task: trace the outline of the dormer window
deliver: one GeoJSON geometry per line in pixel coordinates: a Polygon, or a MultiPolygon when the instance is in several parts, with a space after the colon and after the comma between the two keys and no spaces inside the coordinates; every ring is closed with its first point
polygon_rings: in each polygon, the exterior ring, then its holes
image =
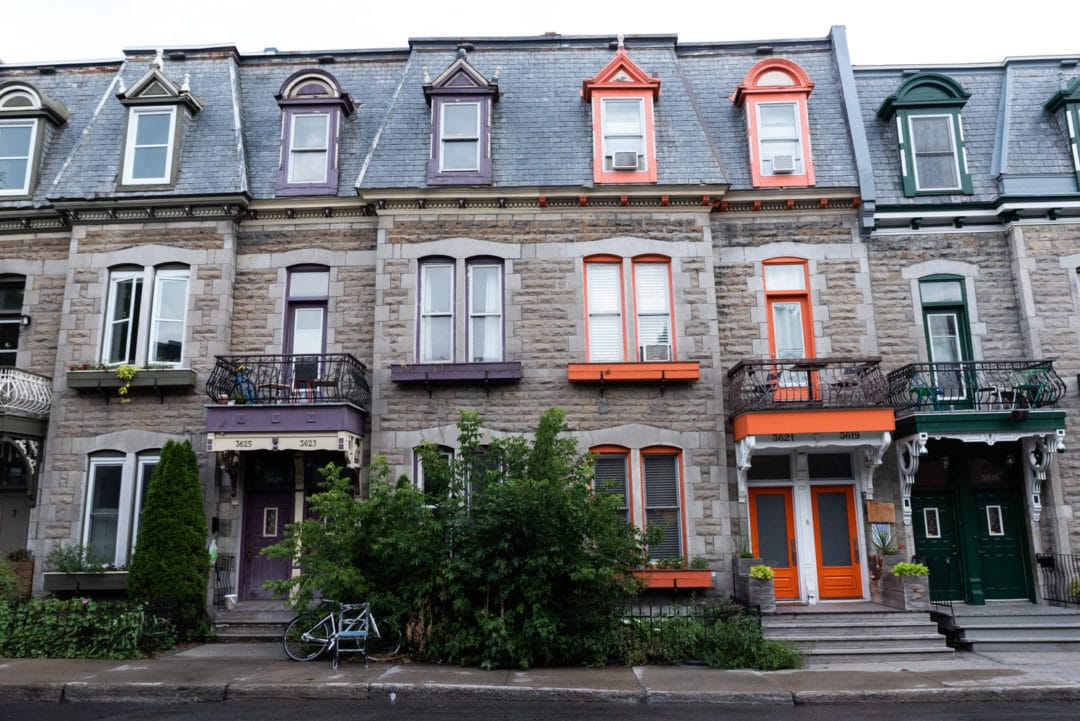
{"type": "Polygon", "coordinates": [[[877,112],[879,120],[896,122],[901,175],[905,196],[972,193],[972,183],[968,170],[961,115],[960,111],[970,96],[955,80],[941,74],[920,72],[907,79],[896,92],[885,100],[877,112]]]}
{"type": "Polygon", "coordinates": [[[807,109],[807,100],[814,86],[800,66],[783,58],[770,58],[754,64],[731,98],[735,104],[745,106],[751,176],[754,187],[788,187],[813,185],[815,181],[810,149],[810,136],[807,109]]]}
{"type": "Polygon", "coordinates": [[[620,39],[615,58],[593,78],[583,81],[581,96],[592,105],[594,155],[593,159],[594,183],[656,183],[657,173],[654,131],[654,103],[659,98],[660,80],[647,74],[630,59],[620,39]]]}
{"type": "Polygon", "coordinates": [[[294,74],[287,79],[276,97],[283,111],[281,138],[281,150],[276,190],[277,196],[315,195],[336,194],[338,190],[341,120],[355,112],[355,106],[348,94],[343,91],[333,76],[321,70],[306,70],[294,74]]]}
{"type": "Polygon", "coordinates": [[[27,197],[31,195],[37,179],[47,128],[64,125],[68,116],[66,109],[58,102],[38,92],[31,86],[19,83],[0,85],[0,198],[27,197]],[[49,125],[43,124],[43,119],[48,121],[49,125]]]}
{"type": "Polygon", "coordinates": [[[146,73],[128,90],[122,90],[117,96],[122,104],[127,107],[126,125],[121,155],[120,190],[164,189],[175,185],[179,171],[180,141],[183,136],[183,128],[205,105],[189,91],[186,75],[182,84],[178,85],[166,77],[163,71],[163,62],[160,52],[146,73]]]}
{"type": "Polygon", "coordinates": [[[1043,105],[1048,112],[1055,113],[1060,110],[1064,111],[1069,153],[1076,177],[1078,189],[1080,189],[1080,76],[1073,79],[1065,89],[1057,92],[1043,105]]]}
{"type": "Polygon", "coordinates": [[[425,70],[424,95],[431,108],[431,148],[428,165],[427,180],[432,185],[469,184],[487,184],[492,182],[491,133],[491,120],[494,103],[500,98],[497,81],[487,79],[468,62],[462,47],[456,60],[434,80],[429,79],[425,70]]]}

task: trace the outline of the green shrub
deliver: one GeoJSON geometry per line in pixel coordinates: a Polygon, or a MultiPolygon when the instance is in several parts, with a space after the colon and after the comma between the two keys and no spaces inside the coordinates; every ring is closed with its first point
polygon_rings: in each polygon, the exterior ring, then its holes
{"type": "Polygon", "coordinates": [[[0,561],[0,604],[14,600],[20,596],[19,591],[16,573],[10,564],[4,561],[0,561]]]}
{"type": "Polygon", "coordinates": [[[46,565],[53,570],[65,573],[101,573],[105,570],[108,560],[93,548],[79,544],[61,544],[50,551],[46,556],[46,565]]]}
{"type": "Polygon", "coordinates": [[[929,574],[929,570],[927,566],[921,563],[901,562],[894,565],[892,569],[892,574],[896,576],[925,576],[929,574]]]}
{"type": "Polygon", "coordinates": [[[1080,603],[1080,579],[1075,579],[1070,582],[1069,588],[1069,594],[1075,602],[1080,603]]]}
{"type": "Polygon", "coordinates": [[[35,599],[22,604],[0,603],[0,656],[11,657],[88,658],[136,658],[156,650],[172,647],[175,642],[175,632],[170,622],[147,614],[145,605],[131,602],[98,602],[83,598],[65,600],[35,599]]]}
{"type": "Polygon", "coordinates": [[[763,564],[750,566],[748,573],[749,578],[761,580],[773,580],[775,575],[772,568],[763,564]]]}
{"type": "Polygon", "coordinates": [[[180,442],[170,441],[165,444],[149,485],[146,503],[140,519],[138,541],[129,569],[128,596],[135,600],[152,601],[162,599],[175,599],[177,606],[177,624],[183,638],[195,638],[206,631],[205,612],[209,574],[209,556],[207,548],[207,529],[203,508],[202,490],[199,482],[196,456],[189,441],[180,442]]]}

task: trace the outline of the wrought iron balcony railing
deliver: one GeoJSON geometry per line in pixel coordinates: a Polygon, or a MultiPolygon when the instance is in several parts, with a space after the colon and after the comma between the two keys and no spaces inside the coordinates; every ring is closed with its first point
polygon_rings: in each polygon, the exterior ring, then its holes
{"type": "Polygon", "coordinates": [[[888,387],[879,366],[880,357],[848,358],[821,358],[742,360],[728,372],[727,412],[732,416],[751,411],[763,411],[831,408],[832,409],[885,407],[888,387]]]}
{"type": "Polygon", "coordinates": [[[898,414],[959,411],[964,410],[989,411],[1022,411],[1035,408],[1054,407],[1066,392],[1065,384],[1048,360],[1004,360],[1000,361],[976,361],[911,364],[888,373],[889,402],[898,414]]]}
{"type": "Polygon", "coordinates": [[[44,418],[48,416],[51,408],[52,388],[51,380],[44,376],[10,367],[1,367],[0,372],[0,408],[5,413],[21,414],[37,418],[44,418]]]}
{"type": "Polygon", "coordinates": [[[348,403],[367,411],[370,405],[370,390],[364,364],[349,354],[293,354],[289,355],[242,355],[220,356],[206,383],[206,392],[212,401],[222,403],[285,405],[316,403],[348,403]]]}

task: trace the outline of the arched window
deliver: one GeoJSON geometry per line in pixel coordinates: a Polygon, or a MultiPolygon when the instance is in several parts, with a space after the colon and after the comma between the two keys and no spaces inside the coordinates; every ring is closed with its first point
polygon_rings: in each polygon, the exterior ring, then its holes
{"type": "Polygon", "coordinates": [[[807,102],[814,85],[799,65],[782,58],[770,58],[753,65],[731,100],[745,107],[752,181],[755,187],[804,186],[814,185],[815,180],[810,148],[810,136],[807,102]]]}
{"type": "Polygon", "coordinates": [[[323,70],[304,70],[294,74],[285,81],[276,97],[282,110],[281,149],[276,194],[282,196],[336,194],[338,189],[340,140],[342,119],[352,114],[356,108],[349,95],[343,91],[334,77],[323,70]]]}

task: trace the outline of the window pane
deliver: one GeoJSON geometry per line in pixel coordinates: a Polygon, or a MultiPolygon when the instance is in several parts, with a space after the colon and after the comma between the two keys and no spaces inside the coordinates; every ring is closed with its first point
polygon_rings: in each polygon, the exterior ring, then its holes
{"type": "Polygon", "coordinates": [[[638,135],[642,133],[641,100],[604,100],[605,134],[629,134],[638,135]]]}
{"type": "Polygon", "coordinates": [[[114,280],[111,286],[112,297],[111,302],[111,313],[108,331],[109,339],[106,347],[107,351],[105,359],[105,363],[134,363],[139,321],[139,311],[141,303],[142,277],[125,277],[114,280]]]}
{"type": "Polygon", "coordinates": [[[912,121],[912,130],[914,138],[915,150],[920,153],[926,153],[942,152],[951,153],[953,148],[952,143],[952,131],[950,119],[946,117],[914,117],[912,121]]]}
{"type": "Polygon", "coordinates": [[[141,179],[164,178],[166,174],[167,147],[150,147],[148,148],[139,148],[134,151],[134,161],[132,167],[132,177],[141,179]]]}
{"type": "Polygon", "coordinates": [[[21,311],[23,304],[24,282],[23,280],[0,282],[0,310],[12,312],[17,312],[21,311]]]}
{"type": "Polygon", "coordinates": [[[852,565],[852,549],[851,536],[848,520],[848,505],[846,493],[821,492],[816,495],[821,554],[821,565],[825,567],[848,566],[852,565]]]}
{"type": "Polygon", "coordinates": [[[292,149],[327,149],[327,133],[329,116],[321,114],[315,115],[293,115],[293,126],[292,149]]]}
{"type": "Polygon", "coordinates": [[[668,285],[668,267],[666,263],[636,263],[635,268],[635,282],[637,294],[637,308],[639,313],[667,313],[669,296],[668,285]]]}
{"type": "Polygon", "coordinates": [[[671,340],[669,326],[669,318],[666,314],[657,316],[646,316],[640,317],[638,322],[639,342],[642,345],[671,345],[671,340]]]}
{"type": "Polygon", "coordinates": [[[93,467],[93,495],[90,501],[90,509],[88,539],[88,546],[102,556],[111,562],[115,558],[122,479],[122,465],[99,465],[93,467]]]}
{"type": "Polygon", "coordinates": [[[955,158],[951,155],[921,155],[917,157],[918,184],[921,189],[940,189],[957,188],[957,184],[955,158]]]}
{"type": "Polygon", "coordinates": [[[588,300],[590,313],[618,313],[621,306],[619,295],[619,265],[611,263],[605,264],[591,264],[587,266],[588,300]]]}
{"type": "Polygon", "coordinates": [[[659,543],[651,545],[649,549],[650,556],[654,558],[666,558],[680,555],[681,541],[680,518],[678,507],[678,488],[677,457],[673,455],[644,455],[642,461],[644,471],[646,522],[660,526],[663,531],[663,538],[659,543]]]}
{"type": "Polygon", "coordinates": [[[323,308],[296,308],[294,315],[294,319],[292,343],[292,353],[297,354],[311,353],[316,354],[321,353],[323,349],[323,308]]]}
{"type": "Polygon", "coordinates": [[[640,155],[643,151],[643,142],[641,136],[631,136],[629,137],[609,137],[605,139],[605,155],[612,155],[617,152],[634,152],[640,155]]]}
{"type": "Polygon", "coordinates": [[[853,479],[851,456],[847,453],[817,453],[807,455],[808,469],[808,475],[810,479],[853,479]]]}
{"type": "Polygon", "coordinates": [[[424,319],[422,337],[422,361],[429,362],[440,362],[452,360],[451,356],[452,348],[452,318],[448,316],[433,316],[424,319]]]}
{"type": "Polygon", "coordinates": [[[303,183],[312,183],[325,182],[327,177],[327,153],[323,151],[305,151],[291,153],[290,182],[303,183]]]}
{"type": "Polygon", "coordinates": [[[453,269],[450,265],[425,265],[422,279],[423,287],[423,312],[431,312],[450,313],[452,306],[452,291],[453,269]]]}
{"type": "Polygon", "coordinates": [[[14,190],[23,188],[25,184],[26,175],[28,163],[26,160],[10,159],[0,159],[0,190],[14,190]]]}
{"type": "Polygon", "coordinates": [[[466,141],[447,141],[443,143],[442,170],[478,170],[478,155],[479,141],[474,140],[466,141]]]}
{"type": "Polygon", "coordinates": [[[162,363],[179,363],[182,359],[182,350],[184,326],[183,321],[159,321],[156,325],[156,339],[151,354],[150,361],[162,363]]]}
{"type": "Polygon", "coordinates": [[[29,156],[32,131],[32,126],[28,125],[0,126],[0,158],[25,158],[29,156]]]}
{"type": "Polygon", "coordinates": [[[763,139],[771,139],[775,138],[790,139],[797,138],[795,105],[786,103],[771,103],[759,105],[760,120],[759,131],[759,137],[763,139]]]}
{"type": "Polygon", "coordinates": [[[136,113],[136,145],[140,146],[149,145],[167,145],[169,141],[169,131],[171,122],[171,113],[136,113]]]}
{"type": "Polygon", "coordinates": [[[623,509],[623,513],[628,515],[627,502],[627,476],[626,472],[627,456],[620,454],[605,454],[597,456],[595,461],[594,484],[597,493],[616,495],[618,508],[623,509]]]}
{"type": "Polygon", "coordinates": [[[16,362],[19,333],[19,325],[18,321],[0,321],[0,367],[14,367],[16,362]]]}
{"type": "Polygon", "coordinates": [[[617,316],[590,316],[589,323],[589,360],[593,362],[610,361],[623,361],[621,319],[617,316]]]}
{"type": "Polygon", "coordinates": [[[787,568],[791,566],[787,533],[788,523],[786,498],[783,494],[769,493],[759,493],[754,497],[755,517],[755,527],[757,531],[757,541],[758,547],[754,549],[764,564],[774,568],[787,568]]]}
{"type": "Polygon", "coordinates": [[[953,143],[953,131],[950,117],[912,117],[911,127],[912,131],[917,185],[921,189],[950,189],[959,187],[957,175],[957,161],[953,143]]]}
{"type": "Polygon", "coordinates": [[[481,265],[473,265],[469,267],[470,289],[470,313],[472,317],[469,331],[470,353],[470,362],[486,362],[502,360],[502,323],[501,266],[481,265]]]}
{"type": "Polygon", "coordinates": [[[295,272],[290,274],[290,285],[289,292],[291,298],[304,298],[325,297],[329,295],[329,273],[322,271],[314,272],[295,272]]]}
{"type": "Polygon", "coordinates": [[[920,294],[921,298],[924,303],[946,302],[953,302],[960,303],[963,299],[961,281],[956,280],[954,281],[930,281],[920,283],[920,294]]]}
{"type": "Polygon", "coordinates": [[[770,264],[764,266],[766,289],[770,291],[787,290],[805,290],[805,267],[801,264],[770,264]]]}
{"type": "Polygon", "coordinates": [[[772,304],[773,314],[773,326],[776,358],[805,358],[801,302],[780,302],[772,304]]]}
{"type": "Polygon", "coordinates": [[[475,265],[470,267],[471,283],[471,301],[473,313],[499,313],[501,306],[500,280],[501,274],[501,268],[494,266],[479,266],[475,265]]]}
{"type": "Polygon", "coordinates": [[[181,320],[185,317],[186,309],[186,295],[187,285],[186,278],[158,278],[158,298],[157,317],[166,319],[181,320]]]}
{"type": "Polygon", "coordinates": [[[952,362],[961,360],[958,325],[958,320],[956,314],[927,314],[927,321],[931,345],[931,362],[952,362]]]}
{"type": "Polygon", "coordinates": [[[442,138],[455,137],[479,137],[479,105],[472,103],[464,103],[460,104],[442,104],[443,116],[442,138]]]}
{"type": "Polygon", "coordinates": [[[501,318],[497,316],[487,316],[472,318],[472,325],[470,329],[470,338],[472,349],[471,362],[492,362],[501,360],[501,349],[502,329],[501,318]]]}

